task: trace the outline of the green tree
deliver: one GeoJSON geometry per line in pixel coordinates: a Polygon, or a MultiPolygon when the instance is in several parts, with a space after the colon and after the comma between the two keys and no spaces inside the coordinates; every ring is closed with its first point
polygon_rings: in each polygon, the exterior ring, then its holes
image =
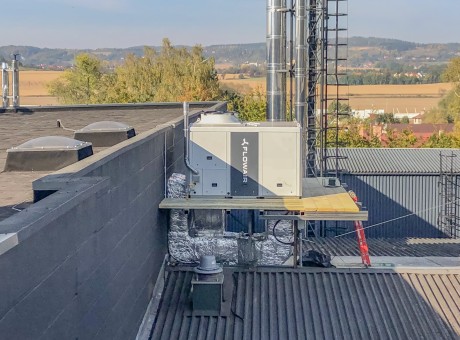
{"type": "Polygon", "coordinates": [[[447,93],[443,99],[439,102],[438,106],[446,122],[459,119],[460,107],[460,87],[456,87],[454,84],[454,88],[447,93]]]}
{"type": "Polygon", "coordinates": [[[399,119],[395,118],[393,113],[385,113],[381,114],[378,114],[376,118],[376,122],[381,124],[394,123],[400,123],[399,119]]]}
{"type": "Polygon", "coordinates": [[[168,39],[164,39],[161,51],[157,53],[154,49],[145,48],[143,57],[128,55],[123,64],[116,68],[110,87],[109,98],[116,102],[150,102],[193,101],[207,101],[217,99],[220,93],[219,85],[213,59],[204,59],[202,46],[194,46],[190,52],[183,48],[174,48],[168,39]]]}
{"type": "Polygon", "coordinates": [[[459,138],[452,134],[438,133],[440,134],[434,134],[430,136],[430,137],[422,146],[426,148],[459,148],[460,146],[460,142],[459,138]]]}
{"type": "Polygon", "coordinates": [[[96,103],[100,102],[101,96],[100,88],[101,89],[103,74],[103,66],[101,61],[97,58],[86,53],[75,56],[75,65],[70,69],[66,70],[62,76],[49,84],[48,89],[51,95],[58,97],[60,102],[64,104],[73,104],[96,103]]]}
{"type": "Polygon", "coordinates": [[[405,116],[401,118],[401,123],[404,124],[409,124],[409,118],[406,116],[405,116]]]}
{"type": "Polygon", "coordinates": [[[239,118],[244,121],[253,122],[263,121],[266,120],[267,104],[267,97],[265,93],[260,86],[237,100],[235,109],[239,114],[239,118]]]}
{"type": "Polygon", "coordinates": [[[453,83],[456,87],[460,86],[460,57],[458,57],[450,60],[448,67],[445,70],[442,76],[442,78],[444,81],[453,83]]]}
{"type": "MultiPolygon", "coordinates": [[[[362,124],[357,120],[353,120],[345,125],[341,126],[338,131],[338,146],[341,147],[366,148],[377,148],[381,147],[381,143],[379,139],[375,136],[368,138],[363,136],[360,132],[362,128],[362,124]]],[[[328,133],[327,139],[330,146],[336,142],[337,130],[331,129],[328,133]]]]}
{"type": "Polygon", "coordinates": [[[352,109],[351,108],[349,105],[342,102],[339,102],[335,100],[328,105],[328,113],[335,114],[339,113],[339,117],[341,114],[341,117],[346,117],[346,115],[351,114],[352,109]]]}
{"type": "Polygon", "coordinates": [[[407,129],[404,129],[401,133],[397,133],[394,131],[387,131],[388,140],[389,141],[388,146],[388,147],[393,148],[407,148],[414,147],[418,141],[417,137],[413,134],[413,132],[407,129]]]}
{"type": "Polygon", "coordinates": [[[222,92],[220,99],[227,102],[227,109],[230,111],[238,112],[240,107],[243,96],[239,94],[232,91],[231,91],[226,90],[222,92]]]}
{"type": "Polygon", "coordinates": [[[138,57],[132,54],[126,56],[123,63],[112,72],[103,70],[101,63],[98,59],[85,54],[76,57],[76,68],[67,71],[62,78],[52,83],[50,87],[50,92],[58,97],[60,101],[66,104],[81,103],[123,103],[146,102],[197,101],[207,101],[216,99],[221,95],[213,58],[204,59],[202,46],[195,46],[189,51],[185,48],[175,48],[168,39],[164,39],[161,51],[157,52],[151,48],[145,48],[143,57],[138,57]]]}
{"type": "Polygon", "coordinates": [[[432,112],[431,114],[432,116],[436,115],[441,117],[443,121],[447,122],[451,122],[459,120],[460,116],[460,58],[453,58],[450,62],[442,75],[442,81],[453,83],[453,88],[445,95],[438,105],[438,110],[432,112]]]}

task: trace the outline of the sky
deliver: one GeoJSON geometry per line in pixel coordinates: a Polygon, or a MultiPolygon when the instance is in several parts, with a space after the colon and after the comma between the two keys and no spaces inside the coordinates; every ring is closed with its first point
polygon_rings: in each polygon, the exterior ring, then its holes
{"type": "MultiPolygon", "coordinates": [[[[168,37],[174,45],[202,45],[265,42],[266,0],[69,0],[10,0],[3,3],[0,9],[4,29],[0,36],[0,46],[11,45],[22,45],[52,48],[101,48],[105,47],[120,48],[145,45],[160,45],[163,38],[168,37]]],[[[460,0],[348,0],[348,22],[349,36],[355,36],[392,38],[422,43],[435,43],[460,42],[460,21],[457,16],[460,11],[460,0]]]]}

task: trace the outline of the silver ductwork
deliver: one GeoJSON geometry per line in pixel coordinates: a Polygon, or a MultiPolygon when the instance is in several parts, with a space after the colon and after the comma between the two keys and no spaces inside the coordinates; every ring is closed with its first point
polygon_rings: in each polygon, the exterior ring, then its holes
{"type": "Polygon", "coordinates": [[[267,7],[267,111],[266,115],[267,121],[285,121],[286,119],[286,29],[286,0],[268,0],[267,7]]]}
{"type": "MultiPolygon", "coordinates": [[[[291,257],[292,247],[289,243],[293,236],[291,221],[268,221],[267,232],[248,234],[225,231],[223,224],[219,227],[215,226],[211,228],[209,224],[205,223],[206,229],[199,225],[194,221],[190,221],[184,211],[173,209],[170,213],[170,219],[168,235],[168,251],[172,258],[179,263],[197,263],[202,256],[211,255],[215,256],[218,262],[228,265],[283,265],[291,257]]],[[[167,183],[167,196],[171,198],[187,198],[187,182],[184,174],[173,173],[167,183]]],[[[211,210],[202,210],[202,215],[211,214],[211,210]]]]}
{"type": "MultiPolygon", "coordinates": [[[[296,120],[302,127],[302,134],[305,135],[307,110],[307,57],[308,53],[307,30],[307,0],[296,0],[293,8],[286,8],[286,0],[268,0],[267,5],[267,118],[268,121],[286,121],[286,99],[287,95],[286,86],[287,68],[286,57],[287,53],[286,44],[286,13],[290,12],[295,14],[295,24],[291,22],[291,41],[294,41],[293,51],[289,51],[295,59],[295,65],[292,70],[290,78],[295,77],[295,94],[293,106],[296,120]],[[295,26],[295,33],[293,37],[293,26],[295,26]]],[[[305,163],[306,155],[306,147],[303,146],[301,152],[302,165],[305,163]]],[[[291,82],[291,91],[293,90],[291,82]]]]}
{"type": "Polygon", "coordinates": [[[306,87],[307,71],[306,67],[307,55],[306,26],[307,17],[306,4],[306,0],[299,0],[295,2],[295,8],[289,9],[286,8],[286,0],[268,0],[267,9],[267,115],[267,121],[286,121],[286,78],[287,74],[286,45],[286,13],[292,10],[295,12],[295,37],[290,38],[294,40],[295,50],[295,67],[294,71],[295,77],[295,118],[303,127],[306,113],[306,95],[307,91],[306,87]]]}

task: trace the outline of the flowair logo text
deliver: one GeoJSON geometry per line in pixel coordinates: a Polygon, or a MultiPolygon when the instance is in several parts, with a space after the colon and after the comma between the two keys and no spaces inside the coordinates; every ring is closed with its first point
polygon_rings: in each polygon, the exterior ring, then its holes
{"type": "Polygon", "coordinates": [[[243,142],[241,143],[242,149],[242,165],[243,183],[248,183],[248,154],[249,142],[246,141],[246,138],[243,138],[243,142]]]}

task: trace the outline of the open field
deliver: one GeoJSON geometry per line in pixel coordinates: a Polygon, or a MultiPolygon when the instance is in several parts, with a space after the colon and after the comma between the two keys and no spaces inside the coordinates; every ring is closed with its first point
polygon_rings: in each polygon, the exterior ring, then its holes
{"type": "MultiPolygon", "coordinates": [[[[57,98],[49,95],[47,88],[47,84],[61,75],[63,71],[20,71],[20,90],[20,103],[25,106],[32,105],[57,105],[58,103],[57,98]]],[[[11,86],[11,79],[10,84],[11,86]]]]}
{"type": "MultiPolygon", "coordinates": [[[[354,109],[385,109],[386,112],[417,112],[435,107],[444,94],[451,89],[451,84],[440,83],[438,84],[406,85],[370,85],[341,87],[340,92],[340,96],[348,96],[350,99],[350,106],[354,109]]],[[[265,92],[265,78],[239,79],[227,78],[220,80],[222,87],[243,93],[247,93],[254,89],[260,88],[265,92]]],[[[335,91],[334,88],[329,91],[335,91]]]]}
{"type": "MultiPolygon", "coordinates": [[[[350,100],[350,104],[353,109],[385,109],[386,112],[414,112],[428,109],[436,106],[444,94],[452,88],[450,84],[441,83],[439,84],[409,85],[370,85],[342,87],[340,96],[349,96],[350,100]]],[[[21,105],[58,105],[57,99],[49,95],[46,86],[49,82],[59,77],[63,73],[60,71],[20,71],[20,85],[21,105]]],[[[254,89],[259,88],[265,92],[265,78],[237,79],[239,75],[232,75],[228,74],[220,82],[222,87],[243,93],[247,93],[254,89]]]]}

